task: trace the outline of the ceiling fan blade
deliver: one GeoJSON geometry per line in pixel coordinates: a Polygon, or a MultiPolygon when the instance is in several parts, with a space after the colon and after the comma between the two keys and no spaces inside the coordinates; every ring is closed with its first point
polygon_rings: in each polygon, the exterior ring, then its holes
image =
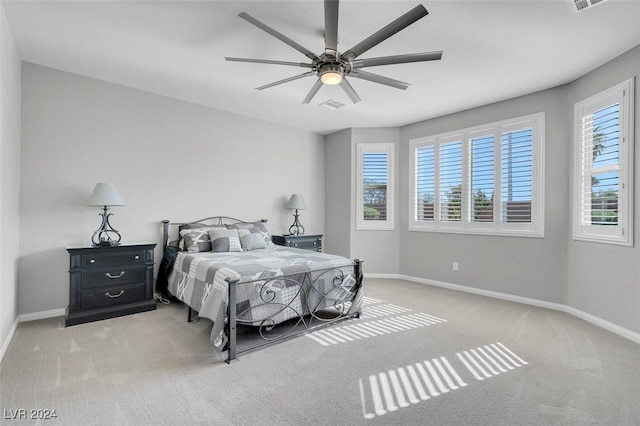
{"type": "Polygon", "coordinates": [[[324,0],[325,22],[325,53],[334,57],[337,56],[338,32],[338,18],[339,0],[324,0]]]}
{"type": "Polygon", "coordinates": [[[403,90],[406,90],[411,84],[404,82],[387,77],[360,70],[353,70],[349,75],[349,76],[385,85],[403,90]]]}
{"type": "Polygon", "coordinates": [[[313,98],[317,93],[322,86],[323,84],[319,77],[318,79],[307,95],[302,102],[304,104],[308,104],[313,98]]]}
{"type": "Polygon", "coordinates": [[[347,80],[343,78],[342,82],[341,80],[340,86],[343,90],[348,96],[354,104],[359,102],[362,100],[361,99],[347,80]]]}
{"type": "Polygon", "coordinates": [[[256,90],[262,90],[278,85],[292,81],[309,76],[313,75],[316,73],[314,71],[310,71],[305,73],[291,77],[261,86],[256,88],[256,90]]]}
{"type": "Polygon", "coordinates": [[[414,8],[367,38],[341,55],[344,59],[351,59],[355,58],[400,31],[407,27],[428,14],[426,9],[423,5],[419,5],[414,8]]]}
{"type": "Polygon", "coordinates": [[[442,56],[443,51],[436,51],[434,52],[429,52],[409,54],[404,54],[391,56],[362,59],[357,59],[351,62],[353,68],[356,69],[367,67],[383,65],[398,64],[427,61],[440,60],[442,56]]]}
{"type": "Polygon", "coordinates": [[[279,32],[246,13],[242,11],[238,16],[243,19],[266,32],[297,50],[312,60],[320,60],[320,58],[312,52],[286,36],[279,32]]]}
{"type": "Polygon", "coordinates": [[[313,68],[313,65],[308,63],[301,63],[284,61],[270,60],[259,59],[245,58],[225,57],[226,61],[245,62],[254,63],[271,64],[280,65],[297,66],[307,68],[313,68]]]}

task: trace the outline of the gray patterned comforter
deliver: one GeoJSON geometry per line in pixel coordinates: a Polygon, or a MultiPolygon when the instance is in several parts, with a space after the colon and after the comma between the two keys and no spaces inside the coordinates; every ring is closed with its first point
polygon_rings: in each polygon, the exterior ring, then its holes
{"type": "Polygon", "coordinates": [[[229,284],[227,278],[241,280],[237,287],[237,323],[260,325],[273,321],[275,324],[329,307],[337,306],[341,309],[348,309],[348,314],[360,312],[362,301],[362,289],[356,289],[353,262],[344,257],[280,246],[273,246],[265,249],[242,252],[205,252],[195,253],[179,252],[168,280],[168,288],[171,293],[199,313],[199,316],[213,320],[211,343],[221,351],[227,340],[224,328],[227,312],[229,284]]]}

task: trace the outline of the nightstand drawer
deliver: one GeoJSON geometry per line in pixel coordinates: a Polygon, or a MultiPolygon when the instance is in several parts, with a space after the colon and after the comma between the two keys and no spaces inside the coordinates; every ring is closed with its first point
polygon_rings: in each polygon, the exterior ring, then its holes
{"type": "Polygon", "coordinates": [[[321,250],[321,245],[319,241],[317,240],[305,240],[301,241],[292,241],[291,243],[287,244],[288,246],[307,250],[321,250]]]}
{"type": "Polygon", "coordinates": [[[117,265],[121,265],[130,266],[139,264],[140,265],[144,265],[144,255],[143,251],[133,251],[129,252],[108,254],[102,253],[82,256],[82,268],[87,269],[102,268],[106,268],[117,265]]]}
{"type": "Polygon", "coordinates": [[[145,287],[144,283],[138,284],[140,285],[111,287],[89,291],[82,292],[82,298],[81,303],[83,309],[92,309],[122,304],[138,302],[145,300],[145,287]]]}
{"type": "Polygon", "coordinates": [[[317,234],[315,235],[272,235],[273,244],[301,249],[322,252],[322,234],[317,234]]]}
{"type": "Polygon", "coordinates": [[[139,283],[144,283],[146,272],[144,267],[115,267],[117,268],[87,271],[83,271],[82,288],[87,289],[106,286],[112,286],[139,283]]]}

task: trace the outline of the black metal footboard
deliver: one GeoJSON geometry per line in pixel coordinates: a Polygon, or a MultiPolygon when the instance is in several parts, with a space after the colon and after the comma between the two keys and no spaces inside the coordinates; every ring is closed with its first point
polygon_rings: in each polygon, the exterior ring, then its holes
{"type": "Polygon", "coordinates": [[[362,293],[363,285],[362,260],[356,259],[351,266],[329,268],[244,281],[236,279],[227,279],[228,289],[227,323],[224,329],[228,339],[227,363],[237,359],[238,354],[275,342],[313,331],[346,319],[359,317],[362,306],[362,293]],[[243,345],[241,349],[238,345],[238,326],[252,326],[259,337],[258,341],[243,345]],[[252,293],[251,303],[237,304],[238,294],[245,294],[252,293]]]}

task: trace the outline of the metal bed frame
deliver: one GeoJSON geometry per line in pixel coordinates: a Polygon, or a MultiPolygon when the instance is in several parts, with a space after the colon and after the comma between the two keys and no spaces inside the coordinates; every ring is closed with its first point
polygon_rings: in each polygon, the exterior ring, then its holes
{"type": "MultiPolygon", "coordinates": [[[[314,331],[343,320],[360,317],[360,311],[351,311],[352,302],[360,292],[363,284],[362,259],[355,259],[352,264],[353,268],[353,275],[344,273],[345,266],[276,276],[251,280],[226,279],[228,286],[227,320],[224,328],[228,341],[223,350],[227,350],[226,364],[238,359],[237,355],[260,347],[314,331]],[[238,309],[236,300],[239,286],[258,286],[261,305],[238,309]],[[238,347],[238,325],[249,325],[255,327],[261,340],[242,348],[238,347]],[[284,302],[276,300],[271,284],[283,282],[296,288],[295,293],[289,300],[284,302]],[[255,312],[259,307],[271,312],[266,317],[245,319],[250,313],[255,312]],[[292,318],[278,324],[273,318],[284,311],[293,314],[292,318]],[[327,280],[331,283],[327,292],[326,287],[327,280]],[[296,308],[293,302],[298,302],[300,307],[296,308]],[[320,287],[319,283],[324,283],[324,289],[320,287]]],[[[235,223],[253,223],[226,216],[214,216],[192,222],[180,223],[172,223],[168,220],[163,220],[163,254],[170,241],[170,226],[180,226],[197,224],[207,226],[235,223]]],[[[192,308],[186,303],[188,310],[188,322],[192,321],[192,308]]],[[[262,218],[263,224],[268,221],[262,218]]]]}

